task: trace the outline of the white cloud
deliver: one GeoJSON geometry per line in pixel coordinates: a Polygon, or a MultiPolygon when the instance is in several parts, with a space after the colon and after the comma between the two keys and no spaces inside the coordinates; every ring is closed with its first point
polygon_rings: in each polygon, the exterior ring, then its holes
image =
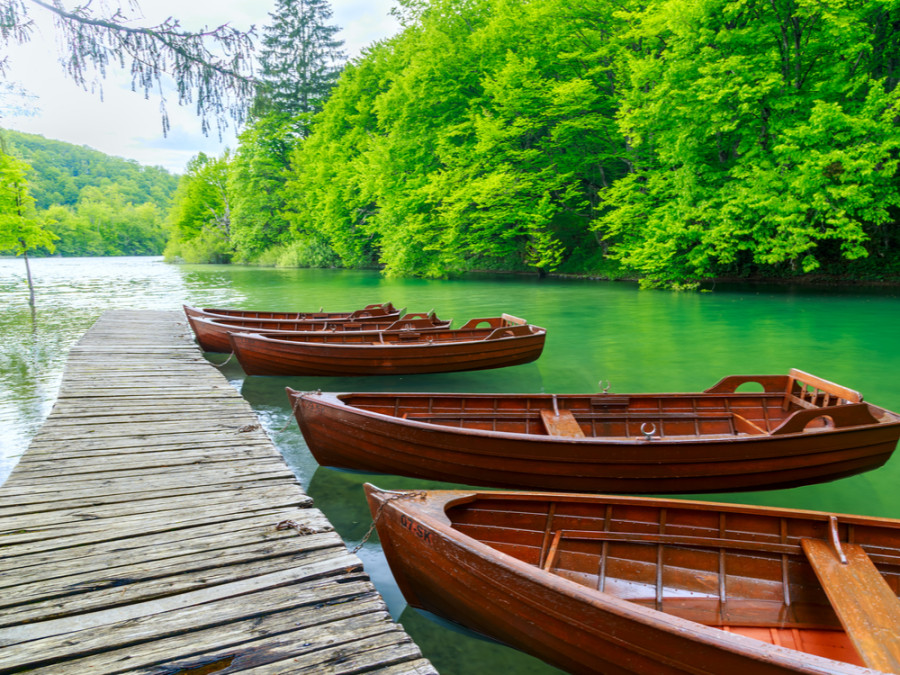
{"type": "MultiPolygon", "coordinates": [[[[30,116],[6,116],[0,119],[0,126],[94,148],[111,155],[134,159],[142,164],[162,166],[174,172],[181,172],[189,159],[200,151],[215,155],[236,144],[232,127],[220,141],[214,128],[207,138],[201,132],[201,124],[191,105],[180,107],[173,93],[167,96],[171,130],[163,137],[158,97],[145,100],[142,91],[132,92],[128,73],[112,70],[102,84],[102,94],[85,92],[64,75],[59,62],[56,35],[49,23],[41,22],[32,42],[20,48],[10,48],[8,79],[20,83],[37,97],[38,114],[30,116]]],[[[191,30],[227,23],[243,31],[255,24],[258,30],[267,22],[275,3],[254,0],[143,0],[144,23],[157,23],[170,16],[178,18],[183,28],[191,30]]],[[[344,28],[339,37],[345,41],[345,50],[350,57],[357,56],[365,46],[396,33],[398,25],[390,15],[392,0],[332,0],[333,23],[344,28]]]]}

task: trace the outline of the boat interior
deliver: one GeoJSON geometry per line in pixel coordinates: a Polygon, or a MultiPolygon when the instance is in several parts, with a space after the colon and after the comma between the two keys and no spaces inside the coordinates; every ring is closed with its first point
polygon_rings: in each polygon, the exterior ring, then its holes
{"type": "Polygon", "coordinates": [[[264,335],[266,339],[276,340],[284,342],[379,345],[384,344],[445,344],[494,340],[510,337],[525,336],[542,333],[543,329],[531,325],[511,322],[505,314],[503,317],[472,319],[458,329],[430,330],[426,332],[415,330],[404,330],[393,332],[381,332],[374,336],[370,333],[355,334],[351,332],[322,333],[316,334],[279,334],[278,336],[264,335]]]}
{"type": "Polygon", "coordinates": [[[623,395],[607,393],[590,395],[380,394],[346,394],[339,397],[347,405],[395,417],[456,428],[574,438],[665,440],[777,435],[803,432],[816,433],[836,428],[900,421],[900,416],[863,402],[860,394],[798,371],[785,376],[731,376],[702,393],[644,394],[623,395]],[[753,384],[762,392],[738,392],[739,387],[753,384]]]}
{"type": "MultiPolygon", "coordinates": [[[[322,308],[317,312],[276,312],[249,310],[209,308],[202,308],[201,312],[210,316],[286,320],[307,320],[343,318],[359,318],[380,317],[398,314],[398,310],[393,306],[391,302],[368,305],[361,309],[350,312],[324,312],[322,308]]],[[[405,310],[399,310],[400,315],[405,310]]]]}
{"type": "Polygon", "coordinates": [[[432,313],[408,313],[399,319],[388,318],[387,320],[362,322],[345,319],[320,320],[250,319],[237,317],[207,318],[199,319],[219,326],[246,331],[257,330],[306,331],[365,331],[430,330],[434,328],[447,328],[452,321],[439,319],[432,313]]]}
{"type": "Polygon", "coordinates": [[[892,527],[841,521],[837,518],[751,513],[738,507],[728,510],[672,505],[671,501],[648,505],[614,499],[546,499],[528,495],[508,497],[488,493],[451,503],[445,511],[455,529],[497,550],[580,585],[655,610],[756,639],[853,664],[885,669],[883,650],[899,654],[900,588],[900,522],[892,527]]]}

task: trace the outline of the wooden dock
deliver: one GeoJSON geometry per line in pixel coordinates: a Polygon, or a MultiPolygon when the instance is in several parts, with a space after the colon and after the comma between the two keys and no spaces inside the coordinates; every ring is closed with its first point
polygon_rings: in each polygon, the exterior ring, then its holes
{"type": "Polygon", "coordinates": [[[298,484],[242,396],[201,355],[181,314],[176,312],[110,311],[71,350],[59,397],[49,418],[0,492],[0,673],[131,673],[176,675],[326,673],[436,674],[403,629],[394,622],[361,565],[298,484]]]}

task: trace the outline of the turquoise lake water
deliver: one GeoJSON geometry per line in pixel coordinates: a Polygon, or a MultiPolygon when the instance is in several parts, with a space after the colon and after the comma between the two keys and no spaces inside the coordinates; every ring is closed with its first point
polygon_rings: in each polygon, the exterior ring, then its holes
{"type": "MultiPolygon", "coordinates": [[[[233,359],[221,371],[255,409],[267,431],[305,488],[352,548],[363,538],[371,521],[360,486],[368,480],[386,488],[447,487],[411,479],[366,476],[317,467],[293,421],[284,389],[346,391],[593,392],[608,386],[613,393],[704,390],[727,374],[779,374],[795,367],[862,392],[869,402],[900,412],[900,289],[825,289],[719,285],[713,293],[670,293],[638,290],[636,284],[514,276],[482,276],[450,281],[390,280],[368,271],[297,270],[220,266],[172,266],[153,258],[53,259],[33,260],[38,306],[33,316],[28,306],[24,262],[0,258],[0,481],[5,479],[52,407],[69,348],[107,308],[181,309],[181,305],[339,311],[388,300],[413,312],[435,309],[441,318],[452,318],[456,327],[468,319],[510,313],[548,329],[545,353],[535,363],[492,371],[380,378],[310,378],[246,377],[233,359]]],[[[358,553],[392,611],[443,674],[550,673],[558,671],[518,652],[442,625],[407,607],[390,574],[375,538],[358,553]]],[[[701,495],[701,499],[823,510],[900,518],[900,456],[876,471],[818,486],[754,493],[701,495]]],[[[226,355],[209,355],[210,361],[223,362],[226,355]]]]}

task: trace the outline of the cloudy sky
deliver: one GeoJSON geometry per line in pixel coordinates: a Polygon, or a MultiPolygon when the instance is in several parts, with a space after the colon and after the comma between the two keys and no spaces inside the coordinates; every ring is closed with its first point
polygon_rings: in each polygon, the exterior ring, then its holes
{"type": "MultiPolygon", "coordinates": [[[[129,73],[111,72],[102,84],[102,94],[85,92],[65,77],[59,63],[57,40],[50,21],[40,21],[32,42],[24,47],[10,49],[6,81],[20,84],[37,98],[32,99],[35,114],[28,116],[11,114],[6,109],[0,119],[0,126],[94,148],[109,154],[135,160],[143,164],[162,166],[179,174],[189,159],[200,151],[217,155],[227,146],[234,147],[233,128],[221,142],[215,128],[205,137],[191,107],[178,108],[174,94],[169,97],[168,110],[172,129],[163,137],[158,99],[145,100],[142,93],[131,92],[129,73]]],[[[274,9],[274,0],[140,0],[146,24],[155,24],[170,16],[178,18],[186,30],[227,23],[242,30],[256,24],[257,31],[268,22],[268,13],[274,9]]],[[[338,37],[346,42],[344,48],[350,57],[358,55],[361,49],[375,41],[393,35],[399,28],[390,12],[393,0],[330,0],[334,15],[332,23],[343,28],[338,37]]],[[[34,7],[35,20],[45,11],[34,7]]]]}

